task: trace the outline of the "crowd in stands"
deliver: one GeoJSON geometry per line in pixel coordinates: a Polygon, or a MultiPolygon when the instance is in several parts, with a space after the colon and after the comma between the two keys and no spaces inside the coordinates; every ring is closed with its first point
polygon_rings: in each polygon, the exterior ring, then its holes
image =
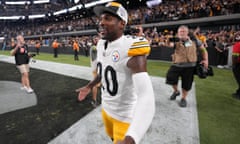
{"type": "MultiPolygon", "coordinates": [[[[227,15],[236,13],[240,13],[240,2],[237,0],[228,0],[224,1],[214,0],[168,0],[163,3],[158,5],[151,8],[145,6],[137,9],[128,9],[129,17],[129,25],[134,25],[150,23],[154,23],[166,21],[175,21],[179,20],[196,18],[205,17],[217,16],[222,15],[227,15]]],[[[81,14],[76,14],[71,21],[67,19],[60,21],[56,18],[52,17],[52,21],[45,24],[40,25],[31,23],[25,23],[21,25],[16,25],[8,27],[9,26],[3,26],[3,33],[9,36],[13,36],[20,31],[26,36],[31,35],[48,34],[61,32],[78,31],[95,28],[97,21],[98,23],[96,16],[86,17],[84,18],[79,15],[81,14]]]]}
{"type": "MultiPolygon", "coordinates": [[[[22,5],[16,4],[18,5],[10,4],[5,4],[5,2],[4,1],[0,2],[0,16],[12,16],[13,13],[15,13],[18,15],[24,15],[22,16],[30,15],[34,15],[51,13],[68,8],[69,8],[75,5],[76,4],[72,1],[58,0],[52,0],[48,3],[38,4],[33,4],[33,1],[28,2],[30,3],[25,2],[27,3],[22,5]]],[[[92,1],[94,0],[82,0],[83,3],[87,3],[92,1]]],[[[79,1],[77,4],[80,3],[79,1]]]]}
{"type": "Polygon", "coordinates": [[[227,15],[235,13],[240,13],[240,8],[239,4],[240,4],[238,0],[228,0],[226,1],[212,0],[170,0],[169,1],[165,1],[165,3],[159,5],[152,8],[151,9],[146,7],[138,9],[139,10],[130,10],[130,23],[132,24],[147,23],[151,23],[168,21],[172,21],[188,19],[206,17],[225,15],[227,15]]]}

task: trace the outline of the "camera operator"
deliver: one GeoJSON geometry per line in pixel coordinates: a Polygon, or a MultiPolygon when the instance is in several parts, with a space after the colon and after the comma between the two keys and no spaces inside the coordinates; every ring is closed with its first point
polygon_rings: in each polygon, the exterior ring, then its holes
{"type": "Polygon", "coordinates": [[[174,44],[172,41],[171,46],[174,47],[174,52],[172,56],[173,65],[170,67],[167,73],[166,83],[172,85],[174,91],[172,95],[170,96],[170,100],[175,100],[177,96],[181,95],[180,94],[180,91],[178,89],[178,83],[179,77],[181,77],[182,83],[182,97],[180,103],[179,103],[181,107],[186,107],[187,103],[186,98],[189,90],[191,90],[193,79],[194,81],[194,76],[195,68],[197,60],[197,48],[200,49],[202,56],[202,60],[200,63],[204,65],[205,68],[208,68],[208,54],[206,50],[201,43],[198,42],[189,37],[189,30],[187,26],[182,25],[178,28],[177,35],[178,38],[174,38],[174,44]]]}
{"type": "Polygon", "coordinates": [[[143,29],[141,25],[138,25],[134,27],[127,26],[125,29],[124,34],[127,35],[131,35],[136,36],[145,37],[144,32],[143,34],[143,29]]]}
{"type": "Polygon", "coordinates": [[[11,55],[14,56],[15,56],[15,61],[16,65],[19,70],[21,74],[21,81],[22,85],[21,89],[27,91],[27,93],[33,93],[33,90],[30,85],[29,76],[29,63],[31,55],[28,50],[28,46],[25,43],[24,39],[22,35],[19,35],[15,38],[17,39],[17,43],[14,49],[11,50],[11,55]]]}
{"type": "Polygon", "coordinates": [[[143,29],[141,25],[137,25],[137,27],[136,25],[132,32],[133,35],[141,37],[145,37],[144,32],[143,34],[143,29]]]}

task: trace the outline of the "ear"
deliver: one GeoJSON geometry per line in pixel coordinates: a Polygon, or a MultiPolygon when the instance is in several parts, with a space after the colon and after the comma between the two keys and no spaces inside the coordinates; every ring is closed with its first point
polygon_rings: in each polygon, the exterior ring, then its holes
{"type": "Polygon", "coordinates": [[[120,25],[120,29],[123,29],[124,31],[126,24],[126,22],[122,20],[121,20],[119,24],[120,25]]]}

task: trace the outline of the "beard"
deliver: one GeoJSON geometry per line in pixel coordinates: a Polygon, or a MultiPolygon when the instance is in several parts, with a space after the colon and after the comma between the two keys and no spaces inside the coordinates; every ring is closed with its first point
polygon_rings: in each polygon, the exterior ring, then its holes
{"type": "Polygon", "coordinates": [[[115,34],[114,32],[108,33],[108,32],[101,35],[102,37],[102,39],[106,40],[111,41],[115,40],[116,36],[116,32],[115,34]]]}

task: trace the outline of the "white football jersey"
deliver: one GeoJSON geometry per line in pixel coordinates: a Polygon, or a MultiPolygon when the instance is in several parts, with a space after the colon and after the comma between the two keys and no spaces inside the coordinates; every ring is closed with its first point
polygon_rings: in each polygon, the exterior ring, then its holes
{"type": "Polygon", "coordinates": [[[145,38],[141,37],[129,36],[123,36],[116,40],[111,42],[106,42],[106,40],[99,40],[97,47],[97,52],[98,72],[102,77],[101,81],[102,83],[102,106],[105,111],[114,118],[126,122],[131,122],[135,105],[137,100],[137,96],[134,90],[132,79],[132,75],[131,70],[127,67],[127,63],[129,59],[133,56],[141,55],[145,55],[147,56],[150,52],[150,47],[149,43],[145,38]]]}

